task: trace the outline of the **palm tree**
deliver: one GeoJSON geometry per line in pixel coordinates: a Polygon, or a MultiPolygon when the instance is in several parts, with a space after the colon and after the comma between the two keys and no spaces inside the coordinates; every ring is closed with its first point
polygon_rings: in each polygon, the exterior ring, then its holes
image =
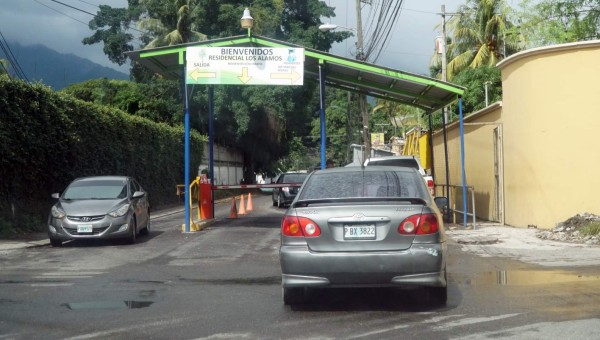
{"type": "Polygon", "coordinates": [[[514,26],[507,20],[511,10],[504,0],[468,0],[465,4],[460,6],[458,10],[459,15],[452,16],[447,25],[452,41],[448,46],[447,54],[450,60],[447,66],[447,79],[451,80],[455,74],[468,67],[474,68],[484,65],[494,65],[504,58],[507,47],[514,51],[518,46],[519,37],[515,34],[505,34],[514,26]]]}
{"type": "Polygon", "coordinates": [[[0,75],[4,74],[8,74],[9,63],[8,60],[4,59],[0,59],[0,75]]]}
{"type": "Polygon", "coordinates": [[[420,111],[418,108],[404,104],[385,100],[377,99],[376,105],[372,110],[371,115],[378,111],[383,111],[386,115],[394,127],[396,129],[400,128],[401,136],[404,138],[407,131],[415,127],[421,128],[420,111]]]}
{"type": "MultiPolygon", "coordinates": [[[[138,24],[139,29],[154,32],[157,36],[145,46],[145,49],[180,44],[190,42],[207,40],[207,36],[202,33],[194,31],[194,26],[192,23],[192,15],[191,8],[196,4],[196,0],[175,0],[175,5],[177,9],[177,20],[176,27],[170,27],[164,22],[158,19],[149,17],[141,19],[138,24]]],[[[156,0],[140,0],[141,4],[149,5],[156,0]]]]}

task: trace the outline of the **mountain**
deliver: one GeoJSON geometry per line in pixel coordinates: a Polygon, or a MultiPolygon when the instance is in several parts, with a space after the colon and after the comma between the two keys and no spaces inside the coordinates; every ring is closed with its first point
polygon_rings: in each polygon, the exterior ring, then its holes
{"type": "MultiPolygon", "coordinates": [[[[16,59],[21,68],[30,82],[35,82],[39,81],[51,87],[55,90],[59,90],[73,83],[77,83],[93,79],[104,78],[120,80],[129,80],[128,75],[108,67],[102,66],[91,61],[71,54],[62,54],[43,45],[37,45],[23,46],[14,42],[10,42],[10,50],[16,59]]],[[[5,55],[4,50],[0,50],[0,59],[8,59],[5,55]]],[[[9,68],[10,75],[14,74],[13,69],[9,68]]]]}

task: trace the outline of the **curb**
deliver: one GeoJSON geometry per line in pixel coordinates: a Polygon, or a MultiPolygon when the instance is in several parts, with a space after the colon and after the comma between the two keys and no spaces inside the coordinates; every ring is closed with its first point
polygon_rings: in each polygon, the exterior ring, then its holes
{"type": "MultiPolygon", "coordinates": [[[[35,240],[6,240],[0,239],[0,251],[16,250],[17,249],[30,248],[41,247],[49,245],[50,241],[47,236],[47,232],[36,233],[36,238],[40,238],[35,240]]],[[[184,211],[184,207],[181,208],[159,211],[155,215],[151,214],[151,221],[155,219],[164,217],[180,213],[184,211]]],[[[206,221],[201,221],[200,223],[203,228],[214,222],[211,219],[206,221]]]]}

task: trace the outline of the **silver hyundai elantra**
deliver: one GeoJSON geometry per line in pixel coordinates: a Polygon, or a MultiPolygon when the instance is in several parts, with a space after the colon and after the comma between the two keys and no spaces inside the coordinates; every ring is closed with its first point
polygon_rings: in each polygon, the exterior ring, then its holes
{"type": "Polygon", "coordinates": [[[58,200],[52,207],[48,219],[48,235],[52,246],[56,247],[61,246],[64,241],[82,239],[111,239],[118,238],[125,239],[130,243],[135,243],[138,234],[148,234],[150,229],[150,208],[147,193],[136,180],[130,177],[122,176],[99,176],[93,177],[79,178],[70,183],[62,194],[56,193],[51,196],[58,200]]]}

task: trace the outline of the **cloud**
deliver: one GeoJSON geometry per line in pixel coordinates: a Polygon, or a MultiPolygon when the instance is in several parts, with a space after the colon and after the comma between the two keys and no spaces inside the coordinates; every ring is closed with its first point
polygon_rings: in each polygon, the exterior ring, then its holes
{"type": "MultiPolygon", "coordinates": [[[[92,35],[93,31],[88,28],[87,23],[92,19],[90,15],[48,0],[26,1],[2,1],[2,11],[0,11],[0,30],[5,39],[10,42],[16,42],[22,45],[29,45],[42,44],[61,53],[71,53],[81,57],[89,59],[99,64],[127,72],[128,67],[124,68],[110,62],[102,51],[102,44],[86,45],[82,43],[83,38],[92,35]]],[[[61,2],[91,13],[96,13],[99,8],[89,5],[93,0],[82,2],[65,0],[61,2]]],[[[115,7],[124,7],[128,4],[126,0],[103,0],[102,3],[115,7]]]]}

